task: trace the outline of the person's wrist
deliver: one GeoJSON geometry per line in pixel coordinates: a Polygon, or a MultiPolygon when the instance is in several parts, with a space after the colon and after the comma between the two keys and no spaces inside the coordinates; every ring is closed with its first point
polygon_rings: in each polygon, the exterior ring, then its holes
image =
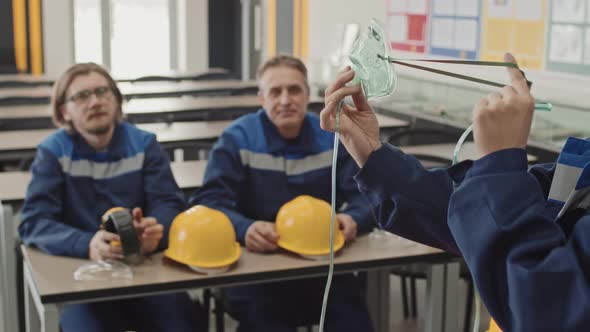
{"type": "Polygon", "coordinates": [[[355,150],[361,152],[369,153],[369,154],[373,151],[378,150],[382,145],[381,141],[377,138],[373,138],[367,135],[360,136],[348,135],[341,132],[340,138],[341,142],[348,148],[346,149],[355,150]]]}
{"type": "Polygon", "coordinates": [[[369,147],[370,148],[363,151],[362,163],[361,168],[365,164],[370,157],[372,153],[380,149],[383,145],[381,141],[377,139],[368,138],[367,140],[369,147]]]}
{"type": "Polygon", "coordinates": [[[373,140],[373,142],[371,144],[371,149],[372,147],[371,153],[381,148],[383,144],[380,140],[376,139],[378,140],[373,140]]]}

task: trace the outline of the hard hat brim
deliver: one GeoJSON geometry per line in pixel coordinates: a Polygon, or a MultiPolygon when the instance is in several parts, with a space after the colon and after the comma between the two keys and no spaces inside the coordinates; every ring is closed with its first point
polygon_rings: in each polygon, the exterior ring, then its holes
{"type": "Polygon", "coordinates": [[[206,268],[190,265],[188,265],[192,270],[197,272],[200,273],[208,275],[214,275],[221,274],[228,271],[230,267],[230,265],[222,266],[224,267],[212,268],[206,268]]]}
{"type": "MultiPolygon", "coordinates": [[[[316,250],[311,250],[297,247],[297,246],[287,242],[283,241],[279,238],[278,243],[277,241],[278,246],[289,251],[302,255],[309,256],[319,256],[328,255],[330,251],[328,247],[324,249],[316,250]]],[[[340,232],[336,232],[334,240],[334,252],[339,251],[344,245],[344,235],[340,232]]]]}
{"type": "Polygon", "coordinates": [[[169,248],[164,251],[164,255],[169,258],[179,263],[200,268],[222,268],[230,265],[236,262],[240,258],[241,252],[241,247],[239,243],[235,242],[233,247],[233,252],[232,256],[220,261],[214,263],[201,261],[202,260],[188,260],[178,257],[177,253],[169,248]]]}

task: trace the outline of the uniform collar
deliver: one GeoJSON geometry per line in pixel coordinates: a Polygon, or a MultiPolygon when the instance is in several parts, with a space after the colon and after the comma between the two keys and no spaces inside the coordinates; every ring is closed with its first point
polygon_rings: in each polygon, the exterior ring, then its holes
{"type": "Polygon", "coordinates": [[[277,153],[285,150],[289,148],[295,151],[306,153],[313,153],[319,151],[320,148],[316,141],[316,137],[315,137],[309,114],[306,114],[304,118],[300,134],[296,145],[288,145],[287,140],[282,137],[276,127],[268,117],[264,109],[260,109],[257,114],[261,120],[263,127],[269,153],[277,153]]]}
{"type": "MultiPolygon", "coordinates": [[[[110,142],[104,152],[105,153],[112,157],[119,158],[123,158],[125,155],[125,148],[123,123],[116,124],[114,132],[110,142]]],[[[80,134],[76,132],[73,135],[74,148],[80,155],[84,155],[88,156],[93,155],[100,153],[90,146],[80,134]]]]}

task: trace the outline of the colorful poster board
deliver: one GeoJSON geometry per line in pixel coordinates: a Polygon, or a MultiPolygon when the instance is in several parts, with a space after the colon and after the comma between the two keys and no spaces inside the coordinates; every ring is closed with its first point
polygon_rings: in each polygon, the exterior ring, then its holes
{"type": "Polygon", "coordinates": [[[513,53],[519,61],[519,65],[525,68],[542,69],[545,53],[545,32],[548,9],[548,0],[484,0],[482,11],[482,30],[481,59],[485,61],[501,61],[505,52],[509,51],[513,53]]]}
{"type": "Polygon", "coordinates": [[[590,0],[387,0],[387,27],[392,49],[431,54],[471,60],[494,61],[502,61],[505,51],[511,51],[519,61],[519,65],[524,68],[590,75],[590,0]]]}
{"type": "Polygon", "coordinates": [[[426,49],[426,35],[429,13],[429,4],[430,0],[388,0],[387,18],[388,34],[391,41],[391,47],[395,49],[420,53],[424,53],[426,49]]]}
{"type": "Polygon", "coordinates": [[[548,70],[590,75],[590,0],[553,0],[550,10],[549,21],[549,26],[547,35],[548,41],[548,51],[546,56],[547,62],[546,66],[548,70]]]}
{"type": "Polygon", "coordinates": [[[430,53],[440,55],[473,60],[479,59],[480,28],[481,0],[432,0],[431,22],[430,35],[430,53]]]}

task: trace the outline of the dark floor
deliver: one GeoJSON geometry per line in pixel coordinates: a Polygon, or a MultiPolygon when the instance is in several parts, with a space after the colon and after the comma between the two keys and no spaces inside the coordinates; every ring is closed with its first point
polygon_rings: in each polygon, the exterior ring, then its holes
{"type": "MultiPolygon", "coordinates": [[[[391,326],[390,331],[395,332],[416,332],[423,331],[424,325],[422,320],[423,310],[425,299],[425,286],[426,284],[424,280],[417,280],[417,286],[418,308],[418,318],[415,320],[404,320],[402,312],[400,284],[399,277],[391,275],[391,302],[390,306],[391,310],[391,326]]],[[[458,297],[461,303],[458,303],[459,326],[462,330],[466,295],[466,287],[465,283],[461,282],[458,297]]],[[[489,320],[489,314],[482,308],[480,320],[480,328],[476,331],[481,332],[487,331],[489,320]]],[[[225,331],[230,332],[235,331],[238,323],[226,314],[225,323],[225,331]]],[[[209,331],[215,332],[214,317],[212,314],[210,321],[212,325],[209,331]]],[[[316,325],[314,332],[319,331],[316,325]]],[[[470,327],[470,332],[473,331],[473,327],[470,327]]]]}

